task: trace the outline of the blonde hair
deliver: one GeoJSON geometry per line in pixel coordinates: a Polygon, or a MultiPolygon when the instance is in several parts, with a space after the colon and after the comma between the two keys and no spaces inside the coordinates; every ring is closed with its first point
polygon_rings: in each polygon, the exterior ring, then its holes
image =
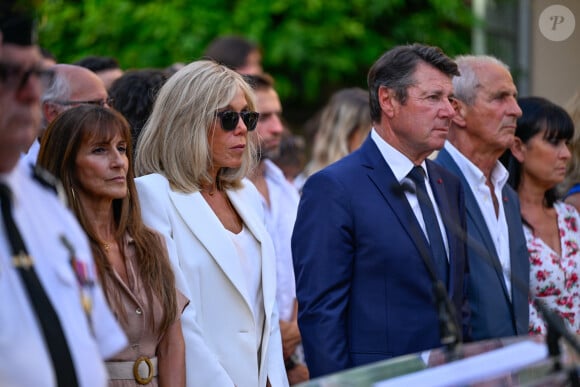
{"type": "MultiPolygon", "coordinates": [[[[210,171],[212,167],[212,159],[209,139],[212,135],[217,111],[227,106],[241,90],[251,111],[255,110],[255,98],[251,88],[238,73],[214,62],[206,60],[191,62],[171,76],[160,90],[157,97],[152,112],[141,133],[137,144],[135,166],[137,176],[154,173],[159,173],[168,179],[173,189],[187,193],[199,191],[203,185],[214,184],[210,171]]],[[[218,173],[216,186],[221,189],[237,188],[241,186],[241,180],[254,168],[256,161],[256,132],[248,132],[248,139],[240,168],[222,168],[218,173]]]]}
{"type": "Polygon", "coordinates": [[[569,190],[576,184],[580,183],[580,91],[577,91],[573,97],[565,104],[565,109],[571,117],[574,124],[574,135],[570,143],[570,151],[572,156],[568,164],[565,179],[558,187],[558,191],[561,196],[566,196],[569,190]]]}
{"type": "Polygon", "coordinates": [[[318,130],[314,141],[312,159],[305,168],[304,172],[307,177],[350,153],[349,147],[349,139],[358,131],[368,134],[372,126],[368,93],[360,88],[348,88],[340,90],[334,94],[321,113],[318,130]]]}

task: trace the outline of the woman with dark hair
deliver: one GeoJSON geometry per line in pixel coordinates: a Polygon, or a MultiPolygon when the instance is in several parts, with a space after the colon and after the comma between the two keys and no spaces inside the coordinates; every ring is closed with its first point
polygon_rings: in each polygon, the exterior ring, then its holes
{"type": "MultiPolygon", "coordinates": [[[[537,298],[543,301],[547,306],[560,314],[569,327],[576,333],[580,333],[580,284],[577,279],[580,274],[580,234],[578,230],[580,223],[580,216],[574,207],[557,199],[556,187],[564,179],[566,167],[572,155],[567,147],[574,132],[573,122],[565,110],[541,97],[530,97],[517,100],[524,114],[518,119],[514,143],[503,159],[510,174],[509,183],[518,193],[527,244],[530,255],[530,289],[532,301],[537,298]]],[[[531,302],[529,332],[546,334],[546,326],[531,302]]]]}
{"type": "Polygon", "coordinates": [[[580,89],[565,105],[566,110],[570,115],[575,126],[575,130],[574,135],[570,142],[571,160],[568,166],[566,176],[563,182],[558,187],[558,192],[562,194],[565,202],[574,206],[580,211],[580,89]]]}
{"type": "Polygon", "coordinates": [[[158,91],[168,78],[169,74],[165,70],[157,69],[139,69],[137,70],[130,70],[126,72],[112,84],[109,90],[109,95],[112,100],[112,107],[122,114],[129,123],[131,128],[132,136],[133,149],[135,149],[139,135],[150,114],[158,91]]]}
{"type": "Polygon", "coordinates": [[[83,105],[66,111],[51,123],[43,137],[37,164],[46,169],[62,181],[69,204],[89,238],[97,269],[107,299],[129,340],[129,346],[107,363],[111,386],[134,386],[138,384],[153,386],[185,386],[185,349],[179,316],[189,301],[177,291],[163,238],[157,233],[146,227],[142,221],[131,160],[131,135],[128,122],[115,110],[93,105],[83,105]]]}

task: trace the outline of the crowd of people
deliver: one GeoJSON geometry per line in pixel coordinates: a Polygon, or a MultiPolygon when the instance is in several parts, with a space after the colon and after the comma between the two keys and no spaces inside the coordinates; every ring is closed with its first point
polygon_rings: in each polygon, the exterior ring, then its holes
{"type": "Polygon", "coordinates": [[[287,386],[358,366],[456,343],[548,333],[542,305],[555,313],[572,333],[580,335],[580,215],[576,206],[580,196],[580,97],[566,109],[540,97],[519,98],[509,67],[494,56],[480,55],[447,56],[440,48],[417,43],[391,47],[372,64],[367,75],[367,91],[357,87],[340,89],[307,125],[312,151],[307,162],[303,138],[288,131],[275,81],[262,67],[260,46],[238,36],[219,37],[209,45],[201,59],[163,69],[123,69],[113,57],[88,57],[73,64],[60,63],[36,45],[32,13],[0,5],[0,292],[6,300],[0,314],[0,386],[215,386],[270,387],[287,386]]]}

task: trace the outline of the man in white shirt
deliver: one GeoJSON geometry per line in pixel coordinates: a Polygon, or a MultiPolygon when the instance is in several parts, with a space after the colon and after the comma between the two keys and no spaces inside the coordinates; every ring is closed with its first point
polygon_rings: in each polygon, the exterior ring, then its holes
{"type": "Polygon", "coordinates": [[[457,114],[452,120],[448,140],[438,155],[436,161],[460,177],[465,191],[468,235],[472,240],[468,245],[468,260],[470,271],[468,290],[471,312],[472,338],[476,340],[528,334],[528,309],[529,259],[522,227],[518,196],[507,184],[508,172],[498,160],[513,141],[517,119],[522,113],[516,101],[517,91],[507,66],[497,59],[489,56],[463,56],[456,59],[461,75],[453,78],[454,94],[453,105],[457,114]]]}
{"type": "Polygon", "coordinates": [[[2,214],[0,225],[0,291],[4,303],[0,311],[0,352],[4,355],[0,364],[0,383],[4,386],[107,386],[107,373],[102,359],[112,356],[127,345],[126,338],[109,309],[97,280],[88,240],[70,212],[62,205],[53,191],[54,185],[46,176],[19,161],[21,154],[36,136],[41,117],[39,100],[42,89],[52,74],[42,69],[39,49],[34,43],[32,15],[14,12],[11,2],[3,2],[0,9],[0,199],[2,214]],[[66,359],[54,355],[65,352],[66,359]],[[39,299],[46,300],[43,304],[35,301],[39,299]]]}
{"type": "Polygon", "coordinates": [[[283,126],[281,119],[282,107],[277,93],[274,88],[273,79],[268,74],[244,76],[252,86],[256,95],[256,109],[260,116],[256,129],[260,140],[259,149],[260,161],[254,173],[250,178],[258,189],[262,196],[266,217],[266,227],[272,238],[276,252],[277,282],[276,298],[280,315],[280,326],[283,343],[284,356],[290,385],[308,380],[308,371],[303,362],[300,334],[297,323],[297,310],[295,280],[293,268],[290,242],[296,216],[299,199],[298,191],[286,179],[282,171],[269,159],[278,156],[283,126]]]}

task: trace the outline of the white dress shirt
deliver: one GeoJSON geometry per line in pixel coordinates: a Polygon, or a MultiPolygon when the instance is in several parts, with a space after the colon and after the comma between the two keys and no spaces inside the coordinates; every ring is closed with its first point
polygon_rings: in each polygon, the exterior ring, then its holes
{"type": "MultiPolygon", "coordinates": [[[[374,127],[371,132],[371,137],[377,146],[380,152],[392,171],[399,183],[403,182],[414,166],[413,162],[400,152],[389,144],[376,132],[374,127]]],[[[433,205],[437,217],[448,259],[449,259],[449,245],[445,228],[444,223],[428,179],[428,173],[425,161],[422,161],[421,166],[425,172],[426,184],[427,193],[433,205]]],[[[405,191],[405,195],[428,241],[428,235],[418,199],[416,194],[411,192],[405,191]]]]}
{"type": "Polygon", "coordinates": [[[294,302],[296,296],[295,279],[293,267],[291,247],[291,237],[296,217],[299,200],[298,191],[285,178],[281,170],[272,162],[265,159],[265,177],[270,197],[270,207],[262,196],[262,202],[264,207],[266,228],[271,236],[276,254],[276,261],[277,283],[276,296],[281,320],[289,321],[293,318],[294,302]]]}
{"type": "Polygon", "coordinates": [[[504,209],[502,192],[509,176],[508,171],[498,160],[491,174],[491,182],[494,188],[494,194],[497,200],[498,205],[498,217],[496,214],[493,201],[490,190],[486,183],[486,178],[481,170],[453,146],[450,142],[446,141],[444,147],[461,170],[478,204],[496,249],[496,252],[503,270],[503,274],[509,296],[511,297],[510,260],[509,232],[504,209]]]}

